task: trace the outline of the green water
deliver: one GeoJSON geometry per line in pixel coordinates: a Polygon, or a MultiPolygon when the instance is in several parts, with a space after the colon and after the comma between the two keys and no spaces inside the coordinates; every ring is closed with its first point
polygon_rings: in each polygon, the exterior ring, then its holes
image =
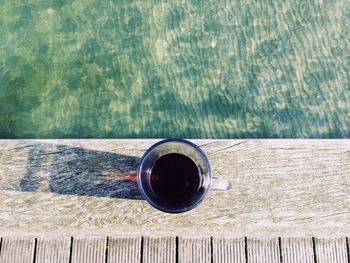
{"type": "Polygon", "coordinates": [[[155,0],[134,1],[50,0],[0,0],[0,138],[146,138],[175,137],[200,138],[350,138],[350,0],[323,0],[297,1],[293,0],[259,1],[242,0],[222,1],[174,0],[163,2],[155,0]]]}

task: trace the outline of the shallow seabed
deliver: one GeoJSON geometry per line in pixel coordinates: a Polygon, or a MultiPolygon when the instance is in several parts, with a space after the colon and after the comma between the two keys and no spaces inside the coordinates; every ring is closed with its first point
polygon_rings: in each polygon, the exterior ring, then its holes
{"type": "Polygon", "coordinates": [[[199,138],[350,138],[350,1],[300,0],[252,1],[248,0],[218,1],[156,1],[103,1],[82,0],[78,1],[36,0],[18,1],[0,0],[0,138],[143,138],[176,137],[199,138]]]}

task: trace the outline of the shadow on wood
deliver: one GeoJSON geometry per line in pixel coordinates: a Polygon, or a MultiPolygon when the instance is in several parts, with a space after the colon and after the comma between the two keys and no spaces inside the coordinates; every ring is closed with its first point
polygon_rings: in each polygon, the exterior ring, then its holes
{"type": "Polygon", "coordinates": [[[133,156],[124,155],[110,152],[99,151],[65,145],[41,144],[28,145],[28,154],[26,166],[26,173],[22,179],[17,190],[21,191],[42,192],[51,192],[61,194],[121,198],[128,199],[143,199],[137,185],[136,176],[136,171],[140,158],[133,156]]]}

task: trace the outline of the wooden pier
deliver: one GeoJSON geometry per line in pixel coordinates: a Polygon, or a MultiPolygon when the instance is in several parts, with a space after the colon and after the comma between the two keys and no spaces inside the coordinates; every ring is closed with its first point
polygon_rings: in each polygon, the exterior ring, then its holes
{"type": "Polygon", "coordinates": [[[213,175],[230,180],[232,187],[229,191],[211,191],[203,203],[193,210],[183,214],[166,214],[152,208],[141,196],[136,183],[136,169],[141,156],[156,140],[0,140],[0,262],[207,262],[349,262],[350,212],[350,140],[191,140],[204,150],[212,165],[213,175]]]}

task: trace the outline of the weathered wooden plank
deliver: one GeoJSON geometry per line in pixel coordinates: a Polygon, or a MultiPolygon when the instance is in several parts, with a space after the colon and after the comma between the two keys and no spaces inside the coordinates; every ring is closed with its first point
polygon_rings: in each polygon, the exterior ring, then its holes
{"type": "Polygon", "coordinates": [[[110,263],[122,263],[126,262],[131,263],[139,263],[141,258],[141,236],[137,237],[108,237],[107,262],[110,263]]]}
{"type": "Polygon", "coordinates": [[[47,262],[54,263],[69,263],[70,254],[71,238],[69,237],[39,237],[37,240],[36,252],[36,256],[35,263],[43,263],[47,262]]]}
{"type": "Polygon", "coordinates": [[[3,237],[2,239],[2,243],[0,257],[0,263],[31,263],[33,262],[34,252],[35,240],[34,238],[26,237],[3,237]]]}
{"type": "Polygon", "coordinates": [[[181,237],[181,235],[178,239],[178,257],[179,263],[186,263],[190,262],[197,263],[210,263],[211,261],[211,238],[209,237],[181,237]]]}
{"type": "Polygon", "coordinates": [[[142,200],[135,181],[135,176],[138,162],[144,151],[158,140],[0,140],[0,230],[3,235],[25,234],[30,235],[58,235],[63,228],[72,235],[120,235],[124,234],[141,235],[150,235],[154,233],[180,235],[185,231],[190,234],[215,235],[218,231],[237,236],[311,236],[328,237],[344,235],[350,235],[350,228],[343,227],[350,224],[350,199],[345,197],[350,196],[350,140],[194,140],[207,154],[213,169],[213,175],[222,177],[229,180],[233,187],[228,192],[212,191],[196,209],[181,215],[170,215],[157,211],[142,200]]]}
{"type": "Polygon", "coordinates": [[[302,238],[300,237],[298,238],[281,238],[281,244],[282,262],[285,263],[313,263],[314,261],[313,242],[311,237],[302,238]]]}
{"type": "Polygon", "coordinates": [[[80,237],[78,238],[73,238],[72,249],[72,256],[71,254],[72,263],[77,263],[79,262],[84,263],[105,262],[106,244],[106,238],[96,237],[80,237]]]}
{"type": "Polygon", "coordinates": [[[348,255],[346,243],[346,238],[315,238],[315,245],[316,259],[317,263],[335,262],[340,263],[344,263],[348,262],[348,255]]]}
{"type": "Polygon", "coordinates": [[[213,263],[246,263],[245,246],[245,239],[243,238],[225,237],[213,237],[213,263]]]}
{"type": "Polygon", "coordinates": [[[247,262],[252,262],[256,263],[260,262],[264,263],[268,262],[271,263],[280,262],[280,257],[279,242],[278,238],[247,238],[247,262]]]}
{"type": "Polygon", "coordinates": [[[176,239],[174,236],[164,237],[156,237],[146,236],[143,240],[143,258],[142,262],[145,263],[175,263],[176,259],[176,239]]]}

